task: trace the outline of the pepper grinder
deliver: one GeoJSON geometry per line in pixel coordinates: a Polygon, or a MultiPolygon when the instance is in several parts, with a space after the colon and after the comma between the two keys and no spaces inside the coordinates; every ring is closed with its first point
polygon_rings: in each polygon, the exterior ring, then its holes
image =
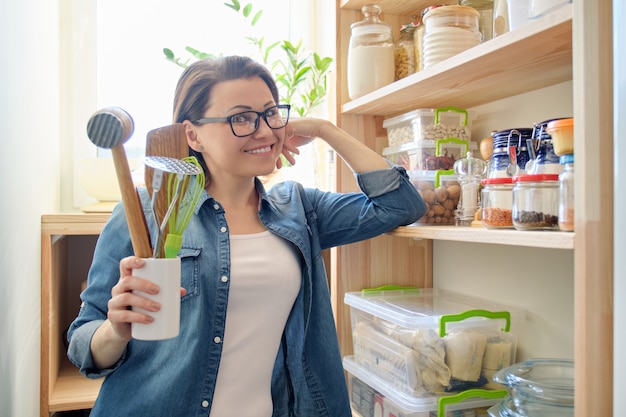
{"type": "Polygon", "coordinates": [[[481,182],[487,172],[487,163],[483,160],[471,157],[471,152],[467,152],[467,157],[456,161],[453,166],[454,170],[458,176],[461,189],[461,194],[457,209],[455,211],[455,220],[457,226],[471,226],[475,218],[475,214],[478,210],[480,205],[479,196],[479,190],[481,182]]]}

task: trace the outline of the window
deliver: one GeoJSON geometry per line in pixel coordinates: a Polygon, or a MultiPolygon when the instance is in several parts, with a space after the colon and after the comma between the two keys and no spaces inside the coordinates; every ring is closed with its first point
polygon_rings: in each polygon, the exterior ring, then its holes
{"type": "MultiPolygon", "coordinates": [[[[93,156],[107,156],[110,152],[96,148],[86,137],[85,128],[88,119],[95,110],[110,106],[120,106],[133,117],[135,129],[132,137],[125,145],[128,158],[142,158],[146,135],[151,129],[170,124],[174,89],[183,68],[165,59],[163,48],[170,48],[178,57],[194,59],[184,48],[189,46],[201,51],[214,54],[239,54],[257,57],[256,50],[245,37],[265,37],[266,43],[283,39],[302,40],[307,50],[315,50],[323,56],[334,56],[334,37],[329,30],[315,30],[315,16],[323,14],[325,4],[332,8],[331,1],[243,0],[242,5],[251,3],[254,11],[263,10],[262,16],[254,27],[239,13],[226,6],[225,1],[203,0],[181,0],[177,2],[166,0],[68,0],[62,3],[62,14],[69,24],[62,26],[62,52],[66,68],[61,69],[63,90],[66,95],[63,124],[72,143],[68,145],[73,151],[74,173],[81,158],[93,156]],[[329,38],[320,42],[314,33],[323,34],[329,38]],[[319,45],[330,45],[325,52],[319,45]]],[[[303,149],[295,168],[302,171],[298,180],[308,185],[313,185],[309,178],[314,170],[310,163],[313,158],[305,155],[310,151],[303,149]]],[[[73,207],[81,207],[87,198],[74,177],[73,207]]],[[[325,107],[318,112],[322,118],[329,114],[325,107]]]]}

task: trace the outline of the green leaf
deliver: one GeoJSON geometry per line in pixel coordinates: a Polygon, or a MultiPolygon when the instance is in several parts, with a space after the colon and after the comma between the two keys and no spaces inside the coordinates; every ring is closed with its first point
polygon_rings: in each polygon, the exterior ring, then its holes
{"type": "Polygon", "coordinates": [[[226,3],[223,4],[231,8],[236,11],[239,11],[240,9],[240,4],[238,0],[231,0],[232,4],[226,3]]]}
{"type": "Polygon", "coordinates": [[[163,48],[163,51],[166,57],[166,58],[170,59],[174,59],[175,56],[172,50],[168,48],[163,48]]]}
{"type": "Polygon", "coordinates": [[[261,10],[256,13],[251,22],[251,26],[253,26],[258,22],[262,15],[263,11],[261,10]]]}
{"type": "Polygon", "coordinates": [[[244,7],[243,12],[244,17],[246,17],[247,18],[251,12],[253,5],[249,3],[244,7]]]}

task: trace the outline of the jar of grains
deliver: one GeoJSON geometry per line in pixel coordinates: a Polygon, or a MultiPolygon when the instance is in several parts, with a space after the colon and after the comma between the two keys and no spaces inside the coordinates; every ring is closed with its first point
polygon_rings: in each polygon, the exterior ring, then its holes
{"type": "Polygon", "coordinates": [[[505,177],[501,178],[486,178],[481,181],[482,186],[481,197],[481,219],[483,226],[489,229],[506,228],[513,228],[512,213],[512,196],[513,182],[512,178],[505,177]]]}
{"type": "Polygon", "coordinates": [[[404,24],[401,28],[400,35],[395,46],[395,80],[401,79],[416,72],[416,62],[414,38],[414,32],[418,26],[414,23],[404,24]]]}
{"type": "Polygon", "coordinates": [[[559,194],[559,176],[556,174],[527,174],[513,177],[513,186],[512,218],[514,227],[519,230],[558,230],[559,194]]]}
{"type": "Polygon", "coordinates": [[[379,16],[383,10],[376,4],[363,5],[361,10],[364,15],[364,20],[352,24],[350,43],[348,53],[348,95],[352,100],[393,82],[395,74],[394,67],[394,44],[391,26],[380,20],[379,16]]]}

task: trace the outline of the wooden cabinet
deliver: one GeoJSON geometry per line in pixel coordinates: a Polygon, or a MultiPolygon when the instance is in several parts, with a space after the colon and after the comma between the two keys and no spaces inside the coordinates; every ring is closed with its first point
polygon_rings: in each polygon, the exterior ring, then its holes
{"type": "Polygon", "coordinates": [[[76,315],[80,306],[80,293],[82,283],[86,280],[97,238],[109,216],[108,214],[61,214],[57,215],[43,215],[41,222],[41,260],[42,270],[41,293],[41,352],[40,385],[40,416],[47,417],[53,412],[87,409],[92,407],[103,380],[91,380],[83,377],[75,366],[70,363],[66,356],[65,333],[69,325],[76,315]]]}
{"type": "MultiPolygon", "coordinates": [[[[461,53],[443,62],[351,101],[348,97],[346,77],[350,24],[361,19],[359,11],[365,0],[339,0],[337,11],[337,113],[340,126],[379,152],[386,146],[382,120],[417,108],[434,108],[452,105],[470,108],[565,82],[572,82],[574,103],[576,164],[576,233],[486,230],[440,226],[406,226],[371,241],[336,249],[331,279],[342,352],[347,355],[351,349],[349,309],[343,305],[343,293],[392,282],[424,286],[432,284],[432,240],[439,240],[506,245],[512,251],[521,246],[574,250],[575,361],[576,367],[576,416],[612,415],[613,371],[613,292],[613,251],[612,142],[613,134],[612,111],[611,1],[577,0],[517,29],[461,53]]],[[[383,20],[397,28],[433,2],[382,0],[383,20]]],[[[338,191],[353,191],[356,185],[346,165],[338,164],[337,187],[338,191]]]]}

